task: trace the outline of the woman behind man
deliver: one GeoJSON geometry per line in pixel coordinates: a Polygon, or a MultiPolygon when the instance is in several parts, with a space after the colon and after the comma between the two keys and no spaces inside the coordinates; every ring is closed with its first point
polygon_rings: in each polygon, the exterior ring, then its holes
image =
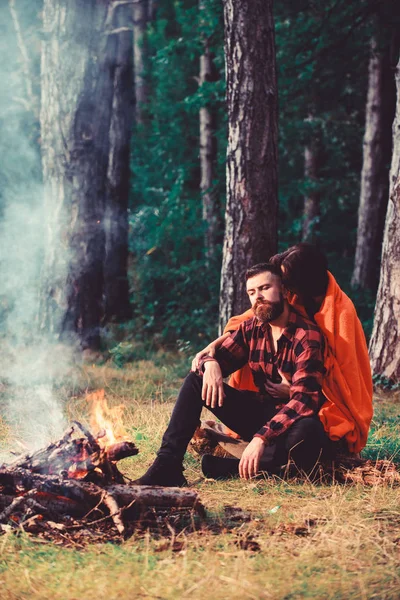
{"type": "MultiPolygon", "coordinates": [[[[348,452],[357,453],[365,446],[372,417],[372,380],[367,347],[364,333],[353,303],[341,289],[328,269],[326,256],[314,246],[306,243],[300,243],[271,258],[270,262],[281,269],[283,283],[290,293],[288,298],[291,305],[299,312],[310,319],[315,321],[324,335],[326,343],[324,362],[326,370],[323,386],[323,390],[326,400],[319,413],[319,417],[329,438],[334,441],[345,440],[348,452]]],[[[223,335],[198,354],[193,362],[192,369],[204,354],[214,354],[216,349],[231,332],[236,330],[243,321],[254,316],[251,309],[241,315],[233,317],[229,320],[223,335]]],[[[233,374],[229,382],[233,388],[256,390],[248,365],[233,374]]],[[[270,383],[267,391],[273,396],[279,398],[287,398],[289,389],[289,382],[283,377],[280,383],[270,383]]]]}

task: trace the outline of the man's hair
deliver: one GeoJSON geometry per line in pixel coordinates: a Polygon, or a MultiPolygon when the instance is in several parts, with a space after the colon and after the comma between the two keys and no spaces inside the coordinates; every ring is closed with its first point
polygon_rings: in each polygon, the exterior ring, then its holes
{"type": "Polygon", "coordinates": [[[247,281],[249,278],[257,276],[261,273],[268,272],[282,278],[282,274],[279,265],[275,265],[270,263],[260,263],[255,265],[254,265],[248,269],[245,274],[245,280],[247,281]]]}
{"type": "Polygon", "coordinates": [[[276,255],[269,259],[271,263],[280,268],[284,268],[282,274],[282,279],[285,286],[289,291],[296,293],[302,298],[303,302],[310,298],[322,295],[325,295],[328,283],[328,266],[327,259],[321,250],[312,244],[303,242],[291,247],[286,251],[276,255]]]}

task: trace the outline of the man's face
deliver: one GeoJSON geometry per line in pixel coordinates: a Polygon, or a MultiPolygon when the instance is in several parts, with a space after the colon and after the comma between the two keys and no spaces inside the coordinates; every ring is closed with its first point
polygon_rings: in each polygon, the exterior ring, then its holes
{"type": "Polygon", "coordinates": [[[281,278],[269,272],[264,272],[248,279],[246,283],[246,287],[253,311],[256,317],[262,322],[268,322],[276,320],[283,312],[284,308],[284,299],[281,278]]]}

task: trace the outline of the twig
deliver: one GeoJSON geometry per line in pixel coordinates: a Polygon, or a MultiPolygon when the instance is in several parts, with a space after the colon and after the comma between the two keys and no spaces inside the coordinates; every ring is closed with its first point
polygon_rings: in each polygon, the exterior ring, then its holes
{"type": "Polygon", "coordinates": [[[102,500],[105,505],[110,511],[110,515],[118,531],[121,535],[124,533],[125,529],[121,516],[121,510],[114,496],[106,491],[104,491],[102,500]]]}
{"type": "Polygon", "coordinates": [[[88,438],[89,442],[93,444],[97,444],[96,440],[92,434],[83,424],[78,421],[74,420],[73,423],[75,425],[79,428],[84,435],[88,438]]]}
{"type": "Polygon", "coordinates": [[[37,489],[32,489],[22,496],[15,498],[11,503],[11,504],[6,507],[0,515],[0,522],[7,520],[14,511],[17,508],[22,505],[30,498],[37,493],[37,489]]]}
{"type": "Polygon", "coordinates": [[[82,518],[83,521],[85,519],[97,509],[99,508],[99,507],[102,503],[102,497],[100,497],[100,499],[96,506],[95,506],[86,513],[82,518]]]}
{"type": "Polygon", "coordinates": [[[50,511],[36,500],[32,498],[27,498],[26,503],[26,505],[30,508],[35,510],[42,514],[51,514],[51,511],[50,511]]]}
{"type": "MultiPolygon", "coordinates": [[[[74,529],[87,528],[93,525],[98,524],[107,520],[111,517],[114,516],[110,514],[93,521],[88,522],[84,522],[73,525],[67,525],[66,524],[65,529],[74,529]]],[[[136,502],[136,499],[133,499],[127,506],[119,508],[118,512],[121,513],[127,510],[133,506],[136,502]]]]}

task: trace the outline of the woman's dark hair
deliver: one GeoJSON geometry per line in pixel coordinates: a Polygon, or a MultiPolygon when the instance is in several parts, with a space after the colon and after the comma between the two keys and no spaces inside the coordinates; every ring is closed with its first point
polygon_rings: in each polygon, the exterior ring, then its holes
{"type": "Polygon", "coordinates": [[[328,265],[326,256],[315,246],[311,244],[303,242],[293,246],[284,252],[274,255],[270,260],[271,264],[281,267],[282,273],[282,279],[283,283],[288,290],[298,295],[300,300],[306,308],[307,313],[311,316],[316,313],[319,307],[315,301],[315,297],[321,296],[325,295],[328,283],[328,265]]]}

